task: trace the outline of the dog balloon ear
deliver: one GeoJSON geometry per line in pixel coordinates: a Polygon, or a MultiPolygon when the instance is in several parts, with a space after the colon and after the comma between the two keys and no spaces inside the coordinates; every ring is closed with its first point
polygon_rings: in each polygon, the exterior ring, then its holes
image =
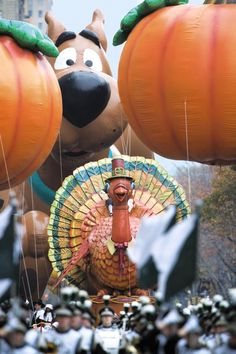
{"type": "Polygon", "coordinates": [[[66,29],[64,25],[60,22],[53,16],[52,12],[48,11],[45,15],[45,20],[48,26],[47,33],[50,39],[55,43],[57,39],[61,33],[66,31],[66,29]]]}
{"type": "Polygon", "coordinates": [[[132,181],[131,184],[131,189],[134,190],[135,188],[135,182],[132,181]]]}
{"type": "Polygon", "coordinates": [[[93,14],[92,21],[86,28],[92,31],[93,32],[95,32],[98,37],[102,47],[106,52],[107,48],[107,40],[104,29],[104,21],[105,23],[104,17],[101,11],[97,9],[98,10],[95,10],[93,14]]]}

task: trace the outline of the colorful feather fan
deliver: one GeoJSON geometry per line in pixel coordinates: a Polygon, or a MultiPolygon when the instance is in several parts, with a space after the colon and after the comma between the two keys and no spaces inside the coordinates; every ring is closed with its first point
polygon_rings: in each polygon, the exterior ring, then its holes
{"type": "MultiPolygon", "coordinates": [[[[124,262],[124,271],[121,275],[119,267],[119,258],[115,250],[112,251],[111,237],[112,229],[112,217],[108,207],[108,195],[104,190],[107,179],[111,176],[112,168],[111,159],[106,158],[96,162],[92,162],[76,169],[73,174],[66,178],[56,194],[55,199],[51,207],[51,214],[48,228],[49,242],[49,258],[55,271],[61,276],[65,275],[68,282],[85,287],[92,293],[96,293],[101,289],[105,289],[109,292],[119,291],[117,292],[131,291],[137,287],[135,267],[125,255],[124,262]]],[[[140,157],[121,156],[124,160],[125,171],[132,177],[135,183],[135,188],[132,193],[133,206],[129,212],[130,227],[132,238],[135,239],[141,217],[156,215],[160,213],[172,204],[177,205],[177,216],[180,220],[188,215],[189,209],[184,190],[160,165],[157,161],[140,157]]]]}

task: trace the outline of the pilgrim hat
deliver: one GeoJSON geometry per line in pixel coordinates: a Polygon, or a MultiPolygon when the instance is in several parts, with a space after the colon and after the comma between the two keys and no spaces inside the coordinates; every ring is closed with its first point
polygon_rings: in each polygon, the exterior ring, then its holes
{"type": "Polygon", "coordinates": [[[106,181],[107,182],[111,181],[112,179],[119,178],[125,178],[130,180],[134,180],[131,176],[130,177],[125,169],[125,162],[123,158],[121,157],[114,157],[112,160],[112,170],[111,177],[107,178],[106,181]]]}

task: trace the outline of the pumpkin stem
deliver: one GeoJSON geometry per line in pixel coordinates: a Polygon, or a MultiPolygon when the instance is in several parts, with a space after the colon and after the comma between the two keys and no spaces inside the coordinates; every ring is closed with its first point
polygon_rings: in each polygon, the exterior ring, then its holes
{"type": "Polygon", "coordinates": [[[113,38],[113,45],[116,46],[121,44],[126,41],[129,35],[133,29],[143,18],[156,11],[166,6],[179,5],[188,3],[188,0],[145,0],[139,4],[128,12],[121,21],[120,28],[116,33],[113,38]]]}
{"type": "Polygon", "coordinates": [[[57,57],[59,53],[57,48],[48,36],[44,34],[36,27],[31,24],[25,22],[0,18],[0,35],[7,35],[13,38],[17,43],[20,47],[25,48],[34,52],[38,52],[39,51],[48,56],[57,57]]]}

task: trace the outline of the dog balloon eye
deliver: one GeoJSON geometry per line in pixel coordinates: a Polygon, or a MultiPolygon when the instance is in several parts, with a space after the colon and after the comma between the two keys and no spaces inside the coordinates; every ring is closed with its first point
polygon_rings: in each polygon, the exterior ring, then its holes
{"type": "Polygon", "coordinates": [[[65,69],[75,64],[77,57],[76,50],[73,48],[67,48],[63,50],[59,53],[59,54],[55,61],[54,66],[55,70],[60,70],[65,69]]]}
{"type": "Polygon", "coordinates": [[[68,59],[66,62],[67,65],[70,66],[74,65],[75,63],[72,59],[68,59]]]}
{"type": "Polygon", "coordinates": [[[101,72],[103,68],[102,67],[102,63],[100,58],[98,54],[93,50],[89,48],[86,48],[83,55],[83,60],[84,64],[93,70],[99,72],[101,72]]]}
{"type": "Polygon", "coordinates": [[[92,67],[93,66],[93,62],[90,60],[86,60],[85,65],[89,67],[92,67]]]}

